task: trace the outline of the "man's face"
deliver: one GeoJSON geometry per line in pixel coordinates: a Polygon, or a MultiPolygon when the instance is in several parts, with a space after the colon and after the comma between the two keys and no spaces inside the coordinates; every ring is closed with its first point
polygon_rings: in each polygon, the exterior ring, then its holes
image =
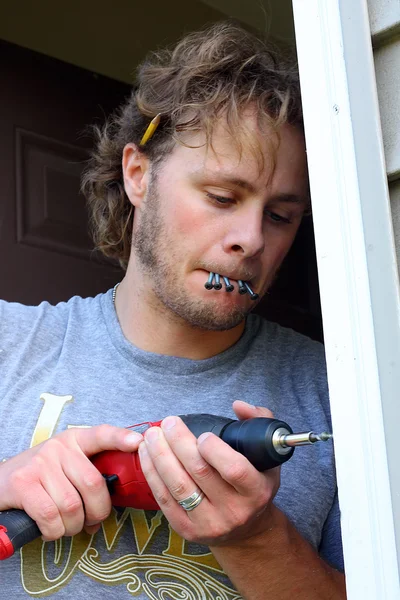
{"type": "MultiPolygon", "coordinates": [[[[231,137],[221,125],[213,134],[213,151],[202,146],[197,148],[176,145],[170,156],[163,162],[150,182],[145,199],[135,210],[133,237],[133,254],[136,258],[150,304],[166,313],[167,317],[185,321],[193,327],[210,330],[226,330],[237,326],[256,304],[248,294],[239,295],[237,280],[246,280],[261,299],[271,285],[281,264],[293,241],[306,206],[308,194],[304,140],[300,131],[286,124],[279,131],[280,143],[272,161],[271,139],[276,149],[276,138],[262,136],[250,115],[247,126],[263,147],[264,163],[263,169],[252,152],[245,148],[240,156],[231,137]],[[226,292],[224,283],[221,290],[206,290],[204,286],[211,271],[227,277],[235,287],[234,292],[226,292]]],[[[202,142],[201,137],[189,140],[193,146],[202,142]]]]}

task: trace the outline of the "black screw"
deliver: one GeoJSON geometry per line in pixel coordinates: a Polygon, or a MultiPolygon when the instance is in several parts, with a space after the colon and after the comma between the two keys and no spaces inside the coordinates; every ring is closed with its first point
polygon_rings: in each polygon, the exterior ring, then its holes
{"type": "Polygon", "coordinates": [[[209,277],[204,287],[208,290],[210,290],[214,287],[213,285],[214,273],[212,272],[210,272],[209,277]]]}
{"type": "Polygon", "coordinates": [[[229,292],[233,291],[234,289],[234,287],[230,282],[228,278],[224,276],[223,279],[226,287],[226,291],[229,292]]]}
{"type": "Polygon", "coordinates": [[[259,295],[252,290],[250,286],[247,282],[244,282],[244,284],[246,288],[249,293],[252,300],[257,300],[259,297],[259,295]]]}
{"type": "Polygon", "coordinates": [[[216,290],[220,290],[222,288],[222,284],[220,282],[220,275],[216,273],[215,275],[215,279],[214,288],[216,290]]]}
{"type": "Polygon", "coordinates": [[[242,280],[238,280],[239,290],[239,294],[243,295],[247,293],[248,290],[247,289],[244,284],[242,280]]]}

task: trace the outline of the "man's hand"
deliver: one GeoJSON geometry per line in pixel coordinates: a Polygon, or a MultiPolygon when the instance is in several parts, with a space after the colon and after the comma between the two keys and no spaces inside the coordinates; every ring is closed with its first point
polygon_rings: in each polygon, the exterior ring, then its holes
{"type": "MultiPolygon", "coordinates": [[[[213,434],[202,434],[197,441],[180,419],[167,417],[158,428],[148,429],[139,447],[142,469],[158,503],[174,530],[187,540],[207,544],[217,560],[245,600],[263,600],[266,596],[289,600],[295,597],[301,600],[316,600],[322,597],[332,600],[344,600],[346,596],[344,576],[326,564],[294,528],[282,512],[271,503],[279,487],[279,467],[261,474],[243,457],[213,434]],[[187,513],[177,502],[192,495],[197,488],[206,495],[198,506],[187,513]]],[[[252,407],[244,402],[235,402],[233,406],[238,419],[273,416],[267,409],[252,407]]]]}
{"type": "MultiPolygon", "coordinates": [[[[255,535],[268,528],[270,519],[269,512],[270,504],[279,487],[279,468],[263,473],[258,472],[246,458],[231,448],[214,434],[204,433],[197,440],[179,417],[168,417],[161,423],[161,428],[151,428],[144,434],[144,442],[140,444],[139,449],[142,470],[162,511],[166,516],[174,530],[187,540],[215,546],[227,543],[232,539],[244,539],[255,535]],[[177,503],[193,494],[199,488],[206,496],[194,510],[187,512],[177,503]]],[[[241,419],[253,417],[272,417],[272,413],[264,408],[255,408],[243,402],[236,401],[233,406],[237,416],[241,419]]]]}
{"type": "Polygon", "coordinates": [[[111,511],[110,496],[104,479],[88,458],[104,450],[136,451],[143,438],[140,434],[121,428],[106,425],[86,429],[74,428],[64,432],[4,462],[0,467],[0,510],[15,508],[25,510],[31,518],[35,520],[45,540],[55,540],[65,535],[70,536],[77,534],[84,528],[90,534],[95,533],[111,511]]]}

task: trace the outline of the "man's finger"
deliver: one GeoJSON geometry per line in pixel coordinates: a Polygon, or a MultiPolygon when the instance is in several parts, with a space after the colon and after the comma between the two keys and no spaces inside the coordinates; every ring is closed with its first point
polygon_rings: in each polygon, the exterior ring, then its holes
{"type": "Polygon", "coordinates": [[[40,483],[34,483],[30,489],[30,493],[25,495],[21,507],[36,523],[42,535],[44,540],[53,540],[61,538],[65,532],[65,527],[58,509],[52,499],[44,489],[40,483]]]}
{"type": "MultiPolygon", "coordinates": [[[[204,459],[199,452],[196,439],[179,417],[169,417],[163,420],[161,428],[168,443],[179,462],[190,476],[187,480],[189,487],[181,486],[183,489],[174,494],[177,485],[173,483],[178,471],[172,471],[167,464],[156,467],[175,499],[179,501],[189,496],[193,493],[194,483],[207,495],[213,495],[213,491],[218,487],[219,493],[222,493],[223,489],[226,484],[211,466],[204,459]],[[171,425],[171,419],[175,422],[171,425]]],[[[225,491],[229,488],[227,485],[225,491]]]]}
{"type": "Polygon", "coordinates": [[[81,498],[75,486],[55,464],[52,469],[49,464],[48,468],[43,470],[42,476],[40,481],[43,487],[57,508],[63,522],[65,531],[63,535],[71,536],[80,532],[83,526],[85,517],[81,498]]]}
{"type": "Polygon", "coordinates": [[[99,524],[91,525],[86,525],[85,523],[84,529],[89,535],[93,535],[98,532],[101,527],[101,523],[97,523],[99,524]]]}
{"type": "Polygon", "coordinates": [[[258,471],[249,462],[245,457],[234,450],[219,438],[211,433],[204,433],[199,436],[197,444],[200,453],[208,463],[217,471],[224,481],[236,490],[242,497],[253,496],[255,489],[257,492],[263,482],[258,471]]]}
{"type": "Polygon", "coordinates": [[[176,510],[178,506],[164,482],[157,471],[148,450],[145,442],[140,444],[139,451],[140,462],[143,473],[156,501],[163,512],[167,509],[172,509],[176,504],[176,510]]]}
{"type": "Polygon", "coordinates": [[[244,419],[264,417],[265,418],[273,418],[273,413],[268,409],[264,407],[254,406],[246,402],[239,400],[233,401],[233,409],[235,413],[239,420],[244,420],[244,419]]]}
{"type": "Polygon", "coordinates": [[[109,425],[101,425],[90,428],[71,430],[68,431],[74,431],[75,439],[83,453],[87,456],[91,456],[105,450],[120,450],[126,452],[133,452],[137,450],[140,443],[143,439],[142,435],[136,432],[126,429],[109,425]]]}
{"type": "MultiPolygon", "coordinates": [[[[103,477],[94,465],[83,455],[75,457],[73,462],[65,461],[62,466],[65,474],[68,479],[78,491],[84,506],[84,520],[88,525],[100,523],[107,518],[111,510],[111,502],[110,495],[103,477]]],[[[63,517],[65,523],[64,514],[63,517]]]]}

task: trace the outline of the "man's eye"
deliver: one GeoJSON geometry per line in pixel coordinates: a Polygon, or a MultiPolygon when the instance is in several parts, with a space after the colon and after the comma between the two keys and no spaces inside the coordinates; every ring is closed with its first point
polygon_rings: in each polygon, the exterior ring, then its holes
{"type": "Polygon", "coordinates": [[[273,212],[269,211],[265,211],[265,215],[275,222],[280,223],[290,224],[291,222],[292,221],[288,218],[273,212]]]}
{"type": "Polygon", "coordinates": [[[207,192],[206,195],[212,200],[219,204],[228,204],[233,202],[232,198],[225,197],[213,194],[209,192],[207,192]]]}

